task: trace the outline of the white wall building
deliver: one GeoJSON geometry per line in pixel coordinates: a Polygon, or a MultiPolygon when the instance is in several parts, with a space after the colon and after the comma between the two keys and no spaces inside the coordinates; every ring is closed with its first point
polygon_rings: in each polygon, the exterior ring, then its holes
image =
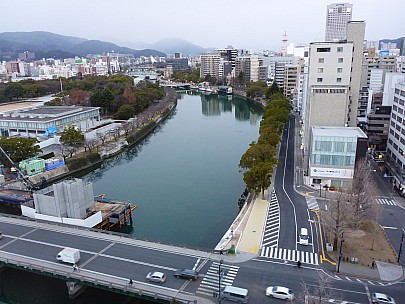
{"type": "Polygon", "coordinates": [[[402,195],[405,195],[405,81],[403,81],[395,84],[391,116],[390,127],[388,136],[387,151],[387,157],[386,166],[389,170],[391,176],[395,176],[393,182],[395,187],[399,190],[402,195]]]}

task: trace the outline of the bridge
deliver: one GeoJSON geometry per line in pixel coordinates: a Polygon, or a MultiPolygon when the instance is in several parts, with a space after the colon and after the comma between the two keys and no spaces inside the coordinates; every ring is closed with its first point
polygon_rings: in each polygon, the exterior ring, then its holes
{"type": "Polygon", "coordinates": [[[191,89],[191,85],[188,83],[184,83],[166,82],[160,82],[160,86],[170,87],[179,90],[189,90],[191,89]]]}
{"type": "Polygon", "coordinates": [[[199,286],[199,281],[190,281],[174,278],[174,271],[181,268],[188,268],[200,271],[208,269],[218,256],[208,252],[139,240],[115,233],[40,222],[12,216],[0,216],[0,227],[3,237],[0,241],[0,265],[37,273],[43,275],[66,280],[69,294],[73,298],[83,286],[90,286],[161,303],[172,303],[175,299],[176,303],[213,303],[210,299],[197,296],[196,292],[199,286]],[[65,247],[71,247],[79,249],[81,253],[81,259],[78,265],[80,270],[75,271],[71,265],[60,263],[56,260],[57,253],[65,247]],[[160,271],[165,273],[168,281],[162,286],[147,282],[145,278],[149,271],[160,271]],[[129,284],[131,278],[133,283],[129,284]]]}

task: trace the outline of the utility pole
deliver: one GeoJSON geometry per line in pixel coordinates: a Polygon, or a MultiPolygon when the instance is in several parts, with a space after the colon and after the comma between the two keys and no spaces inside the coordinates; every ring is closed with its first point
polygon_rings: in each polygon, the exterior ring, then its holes
{"type": "Polygon", "coordinates": [[[404,230],[403,230],[401,238],[400,246],[398,256],[397,262],[399,263],[402,250],[402,246],[404,241],[404,234],[405,234],[404,230]]]}
{"type": "Polygon", "coordinates": [[[344,241],[343,238],[344,232],[342,232],[342,236],[340,244],[339,256],[337,268],[337,273],[339,273],[340,269],[340,265],[343,254],[342,256],[342,245],[344,241]]]}
{"type": "Polygon", "coordinates": [[[221,302],[221,293],[220,295],[221,289],[221,278],[222,274],[221,269],[221,265],[223,264],[223,260],[221,259],[219,263],[218,272],[218,303],[220,304],[221,302]]]}

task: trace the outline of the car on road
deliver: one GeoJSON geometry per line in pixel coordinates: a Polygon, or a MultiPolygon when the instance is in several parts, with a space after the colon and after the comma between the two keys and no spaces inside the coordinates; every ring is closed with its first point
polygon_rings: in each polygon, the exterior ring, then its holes
{"type": "Polygon", "coordinates": [[[166,280],[166,275],[164,273],[160,272],[149,272],[146,277],[146,280],[152,282],[163,284],[166,280]]]}
{"type": "Polygon", "coordinates": [[[373,293],[371,297],[372,299],[372,303],[380,304],[381,303],[390,304],[394,304],[396,303],[394,299],[391,297],[385,294],[381,293],[373,293]]]}
{"type": "Polygon", "coordinates": [[[198,272],[194,270],[190,269],[177,269],[179,270],[175,271],[174,276],[177,278],[189,279],[194,280],[192,281],[198,280],[199,276],[198,272]]]}
{"type": "Polygon", "coordinates": [[[271,286],[266,288],[266,296],[267,296],[279,299],[288,300],[293,300],[294,296],[294,294],[292,290],[288,288],[280,286],[271,286]]]}

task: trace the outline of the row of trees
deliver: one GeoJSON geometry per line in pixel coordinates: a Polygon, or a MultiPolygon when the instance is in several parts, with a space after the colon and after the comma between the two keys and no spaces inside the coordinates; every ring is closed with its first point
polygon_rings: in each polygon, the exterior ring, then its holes
{"type": "Polygon", "coordinates": [[[274,167],[277,163],[277,149],[281,136],[282,131],[285,124],[288,120],[291,106],[286,98],[280,92],[269,95],[269,101],[264,110],[263,118],[261,122],[259,132],[260,136],[257,142],[252,142],[249,148],[242,156],[240,160],[239,166],[243,172],[243,178],[249,191],[257,194],[261,192],[264,199],[264,192],[270,185],[274,167]]]}

